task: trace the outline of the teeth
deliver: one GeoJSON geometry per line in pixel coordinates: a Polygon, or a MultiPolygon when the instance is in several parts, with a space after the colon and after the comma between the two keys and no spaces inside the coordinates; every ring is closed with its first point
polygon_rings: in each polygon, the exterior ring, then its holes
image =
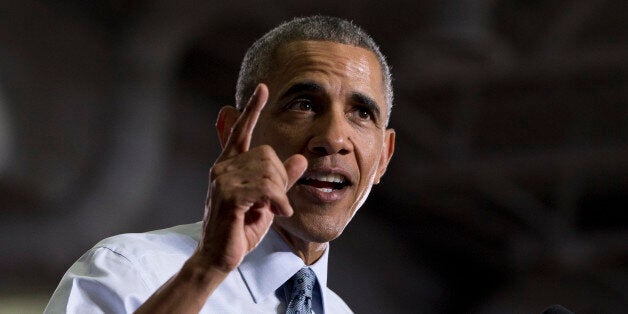
{"type": "Polygon", "coordinates": [[[318,173],[320,174],[311,174],[307,179],[320,181],[338,183],[343,183],[345,180],[344,176],[343,176],[339,174],[322,174],[318,173]]]}
{"type": "Polygon", "coordinates": [[[316,188],[319,190],[326,193],[330,193],[334,190],[330,188],[316,188]]]}

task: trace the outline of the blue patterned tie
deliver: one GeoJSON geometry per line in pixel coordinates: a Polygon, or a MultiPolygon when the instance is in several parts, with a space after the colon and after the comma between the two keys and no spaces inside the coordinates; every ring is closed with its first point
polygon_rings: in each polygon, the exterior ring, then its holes
{"type": "Polygon", "coordinates": [[[316,278],[316,274],[309,268],[305,267],[300,270],[292,277],[293,285],[290,301],[285,312],[288,314],[312,314],[312,300],[313,288],[316,278]]]}

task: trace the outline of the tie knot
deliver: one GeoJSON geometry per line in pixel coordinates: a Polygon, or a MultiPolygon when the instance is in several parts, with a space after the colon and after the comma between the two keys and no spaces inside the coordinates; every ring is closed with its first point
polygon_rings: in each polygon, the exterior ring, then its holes
{"type": "Polygon", "coordinates": [[[312,297],[313,288],[316,277],[315,273],[308,267],[304,267],[297,272],[293,277],[293,295],[297,294],[300,295],[304,295],[310,298],[312,297]]]}
{"type": "Polygon", "coordinates": [[[313,289],[316,278],[315,274],[309,267],[305,267],[300,270],[292,277],[293,283],[291,298],[288,306],[287,313],[311,313],[312,309],[311,304],[313,289]]]}

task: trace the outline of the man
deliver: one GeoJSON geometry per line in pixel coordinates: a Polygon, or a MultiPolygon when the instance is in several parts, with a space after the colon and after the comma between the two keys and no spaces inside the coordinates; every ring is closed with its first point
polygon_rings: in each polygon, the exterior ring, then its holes
{"type": "Polygon", "coordinates": [[[266,34],[251,47],[244,58],[236,90],[236,107],[223,107],[219,113],[216,126],[223,151],[211,168],[204,222],[141,234],[121,235],[102,241],[75,263],[65,275],[47,307],[46,312],[87,312],[195,313],[199,311],[217,313],[341,313],[350,311],[344,302],[326,287],[328,242],[339,236],[368,195],[373,184],[379,182],[393,153],[395,134],[387,125],[392,103],[390,71],[379,49],[369,36],[352,23],[336,18],[315,16],[297,19],[283,24],[266,34]]]}

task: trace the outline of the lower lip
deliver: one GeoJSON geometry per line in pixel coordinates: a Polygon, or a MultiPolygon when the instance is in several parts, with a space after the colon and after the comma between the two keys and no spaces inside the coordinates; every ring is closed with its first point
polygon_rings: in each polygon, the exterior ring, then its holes
{"type": "Polygon", "coordinates": [[[334,202],[341,199],[345,194],[349,187],[347,186],[342,189],[334,190],[330,192],[326,192],[322,190],[312,186],[303,184],[299,184],[298,187],[302,188],[305,192],[319,202],[328,203],[334,202]]]}

